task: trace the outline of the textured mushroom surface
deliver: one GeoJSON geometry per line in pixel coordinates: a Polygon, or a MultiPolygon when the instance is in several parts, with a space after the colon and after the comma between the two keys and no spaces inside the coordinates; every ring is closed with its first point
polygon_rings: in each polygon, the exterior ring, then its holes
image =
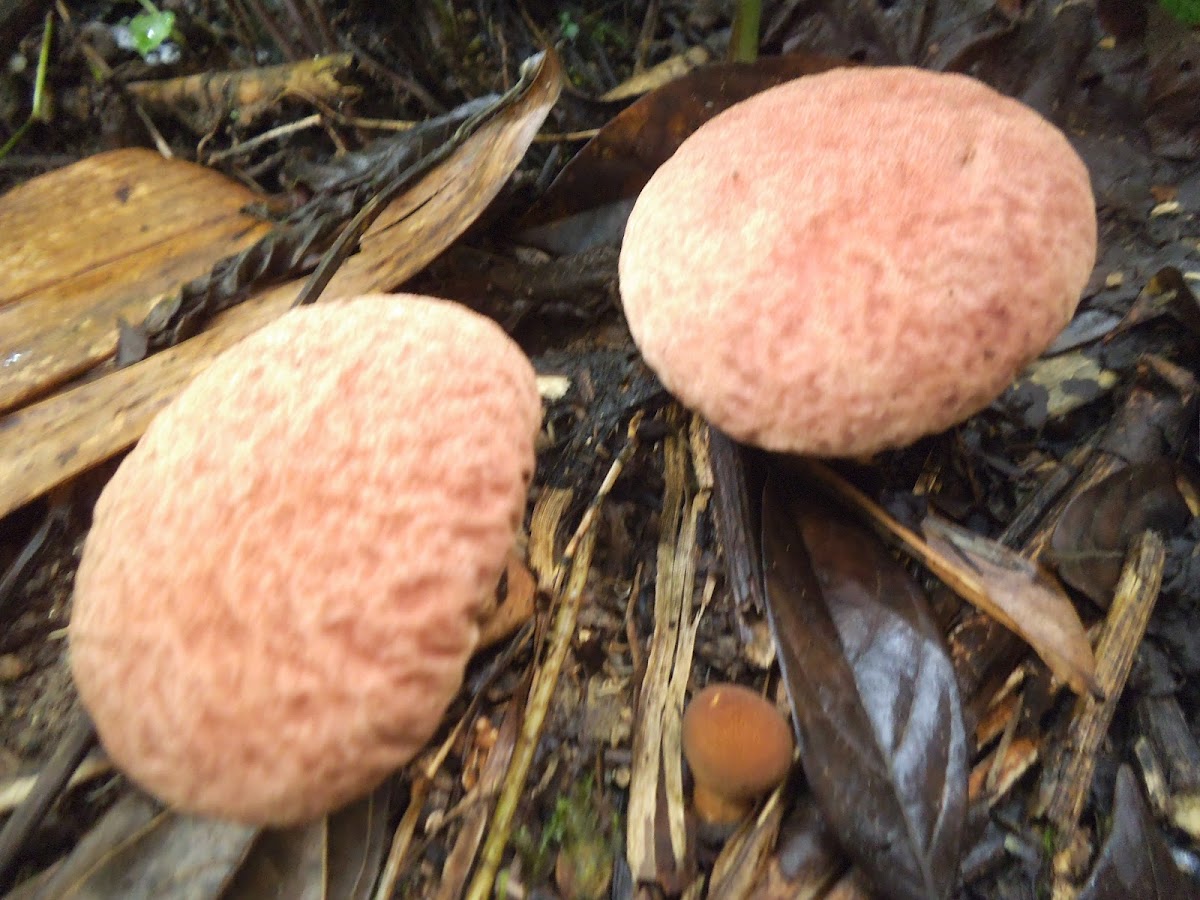
{"type": "Polygon", "coordinates": [[[789,82],[737,104],[700,128],[648,182],[629,219],[620,260],[620,291],[632,334],[648,363],[677,397],[737,439],[776,450],[832,456],[864,454],[905,444],[960,421],[990,403],[1071,319],[1096,255],[1095,207],[1087,169],[1061,133],[1032,110],[968,77],[911,68],[843,68],[789,82]]]}
{"type": "Polygon", "coordinates": [[[103,491],[79,566],[70,634],[71,666],[82,698],[113,761],[150,792],[182,810],[255,823],[285,824],[314,818],[364,792],[417,753],[438,727],[476,642],[481,605],[495,587],[524,510],[541,410],[530,362],[494,322],[452,303],[397,294],[326,303],[294,310],[219,357],[159,415],[103,491]]]}

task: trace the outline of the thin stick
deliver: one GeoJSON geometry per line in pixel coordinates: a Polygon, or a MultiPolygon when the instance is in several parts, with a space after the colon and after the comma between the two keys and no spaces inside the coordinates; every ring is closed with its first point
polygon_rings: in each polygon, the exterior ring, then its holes
{"type": "Polygon", "coordinates": [[[417,777],[411,788],[408,806],[394,834],[389,853],[374,894],[373,900],[389,900],[396,895],[396,887],[403,869],[403,863],[421,815],[431,782],[423,777],[417,777]]]}
{"type": "Polygon", "coordinates": [[[595,540],[595,525],[598,511],[637,446],[637,429],[643,416],[638,412],[630,422],[626,444],[616,458],[564,552],[564,571],[569,561],[570,568],[551,630],[546,658],[536,676],[527,705],[520,735],[491,821],[487,839],[481,852],[478,868],[464,896],[469,900],[487,900],[492,894],[494,884],[533,760],[554,691],[571,645],[591,563],[595,540]]]}
{"type": "Polygon", "coordinates": [[[269,129],[235,146],[214,153],[208,157],[208,164],[215,164],[236,156],[242,155],[264,144],[272,141],[321,124],[323,118],[318,114],[313,114],[307,117],[269,129]]]}
{"type": "Polygon", "coordinates": [[[13,871],[28,840],[41,822],[95,742],[95,732],[90,719],[82,710],[77,710],[75,720],[60,742],[53,755],[38,777],[33,789],[0,830],[0,883],[4,883],[13,871]]]}
{"type": "Polygon", "coordinates": [[[927,543],[920,535],[901,524],[865,494],[822,464],[805,459],[802,463],[804,471],[825,487],[862,514],[871,526],[885,538],[899,543],[906,552],[912,556],[953,591],[976,606],[990,607],[992,603],[983,585],[961,566],[956,565],[927,543]]]}
{"type": "Polygon", "coordinates": [[[761,0],[738,0],[734,18],[730,43],[730,61],[749,63],[757,59],[759,50],[761,19],[761,0]]]}
{"type": "MultiPolygon", "coordinates": [[[[1162,538],[1147,530],[1131,548],[1100,636],[1097,651],[1097,677],[1105,696],[1104,701],[1085,696],[1076,701],[1067,740],[1055,766],[1048,769],[1045,782],[1049,799],[1046,809],[1047,818],[1059,829],[1058,848],[1063,849],[1071,845],[1092,783],[1098,752],[1105,737],[1143,637],[1161,587],[1165,550],[1162,538]]],[[[1056,876],[1060,866],[1056,859],[1056,876]]]]}

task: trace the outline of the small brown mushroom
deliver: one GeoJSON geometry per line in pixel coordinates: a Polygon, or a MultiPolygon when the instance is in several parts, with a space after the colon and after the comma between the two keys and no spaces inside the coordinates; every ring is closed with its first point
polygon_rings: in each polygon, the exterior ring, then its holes
{"type": "Polygon", "coordinates": [[[792,762],[794,742],[790,726],[774,705],[746,687],[724,683],[709,685],[695,695],[684,714],[682,726],[682,747],[694,778],[693,802],[697,816],[708,825],[730,825],[747,815],[755,800],[779,784],[787,774],[792,762]]]}

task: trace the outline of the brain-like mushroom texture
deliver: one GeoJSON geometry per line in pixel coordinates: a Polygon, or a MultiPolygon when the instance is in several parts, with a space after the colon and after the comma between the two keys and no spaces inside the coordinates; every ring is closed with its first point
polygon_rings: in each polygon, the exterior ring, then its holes
{"type": "Polygon", "coordinates": [[[79,692],[112,759],[143,787],[180,810],[254,823],[285,824],[312,819],[365,792],[418,752],[438,727],[476,642],[481,605],[494,590],[523,514],[541,411],[533,369],[525,356],[495,323],[453,303],[398,294],[332,302],[296,309],[224,353],[158,416],[101,494],[79,568],[69,637],[71,664],[79,692]]]}
{"type": "Polygon", "coordinates": [[[631,331],[647,362],[678,399],[739,440],[775,450],[826,456],[859,456],[909,443],[967,418],[991,402],[1070,320],[1094,264],[1097,226],[1088,171],[1063,134],[1032,110],[969,77],[904,68],[843,68],[789,82],[739,103],[698,129],[654,175],[632,209],[620,258],[620,292],[631,331]]]}

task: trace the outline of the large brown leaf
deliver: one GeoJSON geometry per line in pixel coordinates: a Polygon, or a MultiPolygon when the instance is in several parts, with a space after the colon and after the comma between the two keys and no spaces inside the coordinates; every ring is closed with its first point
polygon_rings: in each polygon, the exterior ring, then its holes
{"type": "Polygon", "coordinates": [[[1128,466],[1080,493],[1069,502],[1052,536],[1049,554],[1063,580],[1084,593],[1100,607],[1107,610],[1120,575],[1130,541],[1147,529],[1155,530],[1169,537],[1181,531],[1191,519],[1190,511],[1176,484],[1176,469],[1168,459],[1128,466]]]}
{"type": "Polygon", "coordinates": [[[920,588],[872,534],[816,506],[796,501],[773,476],[763,492],[762,536],[767,603],[800,740],[803,765],[821,808],[845,848],[888,897],[922,899],[948,896],[956,881],[966,806],[968,750],[960,698],[951,662],[920,588]]]}
{"type": "Polygon", "coordinates": [[[1113,825],[1090,877],[1079,896],[1079,900],[1129,900],[1134,897],[1149,900],[1180,900],[1200,896],[1200,888],[1178,868],[1144,799],[1132,769],[1126,763],[1118,772],[1113,809],[1113,825]]]}
{"type": "Polygon", "coordinates": [[[614,117],[573,157],[540,200],[525,216],[526,239],[555,253],[578,252],[596,244],[619,240],[634,199],[658,167],[667,160],[688,136],[707,121],[739,101],[789,80],[850,63],[844,60],[807,53],[797,53],[779,57],[764,57],[753,63],[720,63],[697,69],[649,93],[614,117]]]}

